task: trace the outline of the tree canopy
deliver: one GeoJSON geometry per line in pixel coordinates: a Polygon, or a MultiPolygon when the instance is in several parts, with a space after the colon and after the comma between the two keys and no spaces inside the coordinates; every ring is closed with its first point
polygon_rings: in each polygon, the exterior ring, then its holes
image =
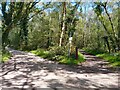
{"type": "Polygon", "coordinates": [[[70,38],[72,37],[72,43],[71,45],[81,48],[86,48],[104,50],[110,52],[114,52],[119,51],[120,47],[120,33],[119,22],[120,24],[119,15],[119,2],[88,2],[90,3],[84,2],[48,2],[44,3],[40,2],[2,2],[1,5],[1,9],[2,28],[1,26],[2,32],[2,43],[3,47],[8,46],[6,45],[13,46],[16,48],[36,49],[39,48],[48,48],[52,46],[68,46],[70,38]]]}

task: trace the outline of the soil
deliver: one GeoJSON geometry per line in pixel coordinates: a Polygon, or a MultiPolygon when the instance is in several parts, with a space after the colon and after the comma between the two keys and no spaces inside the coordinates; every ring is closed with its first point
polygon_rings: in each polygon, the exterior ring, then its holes
{"type": "Polygon", "coordinates": [[[119,90],[118,85],[119,87],[119,70],[120,69],[111,67],[108,62],[93,55],[89,54],[82,50],[79,51],[83,54],[85,55],[86,61],[80,64],[75,66],[59,64],[56,62],[41,58],[31,53],[20,51],[11,49],[7,49],[12,53],[12,57],[9,60],[9,61],[2,64],[0,64],[1,67],[0,72],[0,86],[2,89],[3,90],[40,90],[41,88],[45,88],[49,90],[60,90],[62,87],[62,90],[111,90],[119,90]]]}

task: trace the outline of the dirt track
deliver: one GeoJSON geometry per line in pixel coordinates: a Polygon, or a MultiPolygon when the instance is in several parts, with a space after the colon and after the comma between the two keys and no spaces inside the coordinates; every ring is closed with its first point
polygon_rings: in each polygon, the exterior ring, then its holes
{"type": "Polygon", "coordinates": [[[106,88],[117,88],[114,90],[117,90],[118,86],[118,71],[115,69],[108,67],[108,62],[103,61],[103,60],[96,57],[88,54],[83,51],[81,51],[85,56],[87,61],[77,66],[71,66],[59,64],[55,62],[46,60],[34,55],[34,54],[24,52],[15,50],[9,49],[13,56],[9,61],[4,64],[1,64],[2,70],[1,68],[0,75],[0,79],[1,83],[0,84],[3,89],[1,90],[24,90],[25,88],[28,90],[40,90],[40,88],[47,88],[50,90],[56,90],[62,88],[64,88],[64,90],[88,90],[95,89],[97,90],[105,88],[104,90],[110,90],[106,88]],[[83,88],[85,89],[80,89],[83,88]]]}

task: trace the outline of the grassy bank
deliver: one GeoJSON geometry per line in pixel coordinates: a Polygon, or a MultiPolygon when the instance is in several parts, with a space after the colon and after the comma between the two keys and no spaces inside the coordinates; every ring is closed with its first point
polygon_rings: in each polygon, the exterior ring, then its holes
{"type": "Polygon", "coordinates": [[[96,56],[97,56],[104,59],[104,60],[108,60],[106,61],[110,62],[111,65],[117,67],[115,66],[120,66],[120,53],[113,53],[111,54],[105,53],[101,54],[97,54],[96,56]]]}
{"type": "Polygon", "coordinates": [[[84,50],[89,53],[97,56],[98,57],[103,58],[103,59],[108,61],[110,64],[111,65],[114,67],[120,67],[120,52],[114,53],[108,53],[101,50],[102,51],[96,50],[84,50]]]}
{"type": "Polygon", "coordinates": [[[78,65],[80,63],[85,61],[84,57],[79,51],[78,55],[78,59],[77,60],[73,57],[68,57],[67,55],[63,55],[62,52],[59,51],[55,52],[50,50],[50,51],[42,49],[40,49],[36,50],[30,51],[35,54],[36,54],[36,55],[46,59],[51,60],[57,61],[62,64],[65,64],[72,65],[70,64],[74,65],[78,65]],[[59,52],[61,53],[58,53],[59,52]]]}

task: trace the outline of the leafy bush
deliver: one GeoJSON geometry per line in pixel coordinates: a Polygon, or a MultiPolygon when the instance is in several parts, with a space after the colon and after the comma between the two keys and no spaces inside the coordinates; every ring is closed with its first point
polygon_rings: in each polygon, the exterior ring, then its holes
{"type": "Polygon", "coordinates": [[[55,47],[50,47],[49,50],[50,53],[57,55],[65,55],[66,52],[64,51],[66,51],[65,48],[66,47],[53,46],[55,47]]]}
{"type": "Polygon", "coordinates": [[[12,55],[8,52],[10,51],[4,50],[2,53],[2,59],[0,59],[0,62],[4,62],[8,61],[8,60],[12,55]]]}

